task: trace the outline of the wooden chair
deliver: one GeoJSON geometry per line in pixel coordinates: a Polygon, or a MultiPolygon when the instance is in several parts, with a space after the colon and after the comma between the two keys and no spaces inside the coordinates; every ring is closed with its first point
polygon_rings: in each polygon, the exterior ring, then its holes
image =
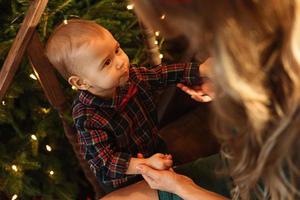
{"type": "Polygon", "coordinates": [[[102,197],[104,193],[97,181],[88,164],[79,154],[79,147],[76,142],[76,133],[70,121],[67,117],[70,107],[67,102],[64,94],[54,73],[53,68],[45,55],[43,46],[39,39],[39,35],[36,31],[36,27],[38,24],[48,2],[48,0],[33,0],[30,5],[27,13],[19,30],[2,68],[0,74],[0,100],[3,98],[13,80],[15,74],[18,68],[22,58],[26,52],[29,58],[30,63],[37,75],[40,83],[50,103],[58,112],[62,122],[65,133],[72,147],[85,175],[85,176],[92,186],[97,198],[102,197]]]}

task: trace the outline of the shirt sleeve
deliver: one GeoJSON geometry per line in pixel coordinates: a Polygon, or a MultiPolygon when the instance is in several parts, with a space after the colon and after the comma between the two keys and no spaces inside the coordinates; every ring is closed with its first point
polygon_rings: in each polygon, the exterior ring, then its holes
{"type": "Polygon", "coordinates": [[[98,122],[85,121],[83,128],[79,129],[79,141],[81,153],[90,165],[95,174],[100,170],[102,175],[103,171],[108,177],[115,178],[123,178],[126,176],[125,172],[127,171],[131,157],[131,155],[123,152],[119,152],[115,151],[114,146],[115,146],[109,137],[108,133],[94,125],[98,122]]]}
{"type": "Polygon", "coordinates": [[[161,65],[153,68],[137,67],[133,67],[129,70],[136,75],[139,80],[141,80],[145,81],[149,83],[151,87],[160,88],[170,85],[178,83],[182,83],[188,85],[197,85],[201,84],[201,80],[199,72],[199,64],[197,63],[181,63],[183,64],[161,65]]]}

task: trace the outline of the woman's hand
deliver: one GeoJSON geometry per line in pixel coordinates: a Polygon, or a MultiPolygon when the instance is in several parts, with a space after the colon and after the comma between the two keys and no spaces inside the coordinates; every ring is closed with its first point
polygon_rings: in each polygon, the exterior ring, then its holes
{"type": "Polygon", "coordinates": [[[191,96],[192,99],[199,102],[211,102],[214,97],[214,93],[211,81],[210,80],[206,80],[202,85],[198,86],[189,87],[181,83],[178,83],[177,86],[179,88],[186,93],[191,96]]]}
{"type": "Polygon", "coordinates": [[[152,169],[151,167],[144,165],[138,165],[137,168],[138,172],[141,173],[148,185],[153,189],[169,192],[177,195],[184,199],[189,200],[207,199],[208,200],[227,200],[226,198],[218,194],[204,189],[198,186],[189,178],[185,176],[175,173],[172,169],[168,170],[161,170],[163,171],[152,169]]]}
{"type": "Polygon", "coordinates": [[[165,191],[173,193],[178,194],[181,189],[182,186],[192,185],[194,184],[192,180],[186,176],[180,175],[176,173],[172,170],[161,170],[163,171],[152,169],[151,167],[144,165],[140,165],[136,167],[138,171],[142,175],[151,188],[154,189],[165,191]]]}
{"type": "Polygon", "coordinates": [[[202,79],[202,84],[198,86],[189,87],[181,83],[177,84],[178,85],[176,86],[189,95],[195,100],[199,102],[211,102],[214,97],[214,90],[212,82],[210,78],[211,78],[211,71],[213,63],[213,59],[212,58],[208,58],[205,62],[200,65],[199,66],[199,74],[202,79]]]}
{"type": "Polygon", "coordinates": [[[157,153],[146,159],[146,161],[145,165],[147,165],[153,168],[153,169],[162,170],[166,170],[172,167],[173,163],[172,158],[172,156],[168,154],[168,155],[163,154],[159,153],[157,153]]]}

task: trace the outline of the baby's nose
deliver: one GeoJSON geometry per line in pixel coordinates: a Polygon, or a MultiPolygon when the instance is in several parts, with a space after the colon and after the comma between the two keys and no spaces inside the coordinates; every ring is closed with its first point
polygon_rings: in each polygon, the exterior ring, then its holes
{"type": "Polygon", "coordinates": [[[119,70],[123,68],[124,67],[124,63],[126,62],[120,60],[120,62],[119,60],[116,66],[117,69],[119,70]]]}
{"type": "Polygon", "coordinates": [[[123,68],[123,64],[117,64],[116,68],[119,70],[123,68]]]}

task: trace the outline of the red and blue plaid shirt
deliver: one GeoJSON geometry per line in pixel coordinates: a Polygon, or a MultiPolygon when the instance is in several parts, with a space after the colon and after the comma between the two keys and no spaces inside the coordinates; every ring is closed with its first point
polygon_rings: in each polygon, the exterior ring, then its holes
{"type": "Polygon", "coordinates": [[[81,153],[88,162],[91,168],[94,172],[98,180],[105,185],[116,188],[130,180],[134,176],[125,174],[128,168],[129,162],[131,157],[136,157],[137,153],[142,153],[146,158],[157,152],[157,147],[161,140],[158,135],[156,106],[153,101],[152,92],[157,89],[181,82],[188,85],[195,85],[200,84],[199,68],[197,64],[187,63],[189,64],[177,64],[165,66],[159,66],[152,68],[148,68],[131,66],[130,71],[130,77],[127,84],[117,89],[116,96],[111,99],[102,99],[86,91],[80,91],[73,104],[73,117],[78,134],[78,139],[80,147],[81,153]]]}

